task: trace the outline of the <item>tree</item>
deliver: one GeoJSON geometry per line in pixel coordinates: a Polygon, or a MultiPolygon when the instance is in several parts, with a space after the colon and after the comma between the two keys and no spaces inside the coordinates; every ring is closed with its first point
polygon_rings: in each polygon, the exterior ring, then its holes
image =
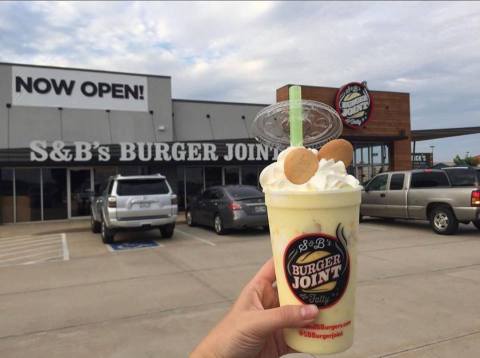
{"type": "Polygon", "coordinates": [[[466,157],[462,158],[457,154],[454,158],[453,160],[456,166],[463,166],[467,165],[472,166],[476,166],[479,164],[479,160],[475,157],[473,157],[465,155],[465,156],[466,157]]]}

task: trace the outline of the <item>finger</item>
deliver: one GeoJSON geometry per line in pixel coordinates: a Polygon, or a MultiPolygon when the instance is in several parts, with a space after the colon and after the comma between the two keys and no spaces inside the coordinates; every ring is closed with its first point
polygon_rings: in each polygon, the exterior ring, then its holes
{"type": "Polygon", "coordinates": [[[252,282],[258,281],[265,280],[271,283],[275,282],[275,272],[273,260],[271,257],[262,267],[257,273],[252,280],[252,282]]]}
{"type": "Polygon", "coordinates": [[[256,311],[250,322],[251,328],[257,332],[261,336],[267,335],[281,328],[293,328],[302,327],[314,321],[318,313],[318,309],[316,305],[288,305],[262,311],[256,311]]]}
{"type": "Polygon", "coordinates": [[[264,310],[265,309],[269,309],[279,307],[278,291],[276,287],[272,286],[273,287],[266,287],[264,292],[264,296],[262,301],[264,310]]]}

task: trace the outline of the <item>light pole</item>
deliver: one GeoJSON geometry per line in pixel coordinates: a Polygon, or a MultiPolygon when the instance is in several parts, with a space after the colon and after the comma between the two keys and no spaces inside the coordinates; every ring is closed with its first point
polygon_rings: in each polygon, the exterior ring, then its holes
{"type": "Polygon", "coordinates": [[[433,166],[434,161],[433,159],[433,155],[435,146],[434,145],[430,145],[431,151],[431,165],[433,166]]]}

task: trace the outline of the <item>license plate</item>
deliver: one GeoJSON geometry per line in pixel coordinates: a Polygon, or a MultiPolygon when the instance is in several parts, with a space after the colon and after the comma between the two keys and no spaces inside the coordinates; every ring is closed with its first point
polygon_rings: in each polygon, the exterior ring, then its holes
{"type": "Polygon", "coordinates": [[[141,208],[150,208],[150,203],[140,203],[139,206],[141,208]]]}
{"type": "Polygon", "coordinates": [[[257,213],[265,213],[266,211],[266,207],[264,206],[256,206],[254,210],[257,213]]]}

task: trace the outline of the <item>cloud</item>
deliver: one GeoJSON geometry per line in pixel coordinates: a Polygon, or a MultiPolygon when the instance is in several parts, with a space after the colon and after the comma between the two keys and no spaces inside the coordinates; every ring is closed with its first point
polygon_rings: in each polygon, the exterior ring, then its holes
{"type": "MultiPolygon", "coordinates": [[[[287,83],[338,86],[353,80],[367,80],[371,89],[409,92],[411,97],[412,128],[456,127],[480,125],[480,98],[476,81],[480,76],[480,3],[416,2],[102,2],[0,2],[0,60],[4,61],[172,75],[173,97],[185,98],[268,103],[275,101],[275,89],[287,83]]],[[[436,151],[442,160],[450,159],[453,151],[468,149],[471,153],[480,153],[480,135],[463,137],[460,145],[456,139],[445,139],[436,151]]]]}

